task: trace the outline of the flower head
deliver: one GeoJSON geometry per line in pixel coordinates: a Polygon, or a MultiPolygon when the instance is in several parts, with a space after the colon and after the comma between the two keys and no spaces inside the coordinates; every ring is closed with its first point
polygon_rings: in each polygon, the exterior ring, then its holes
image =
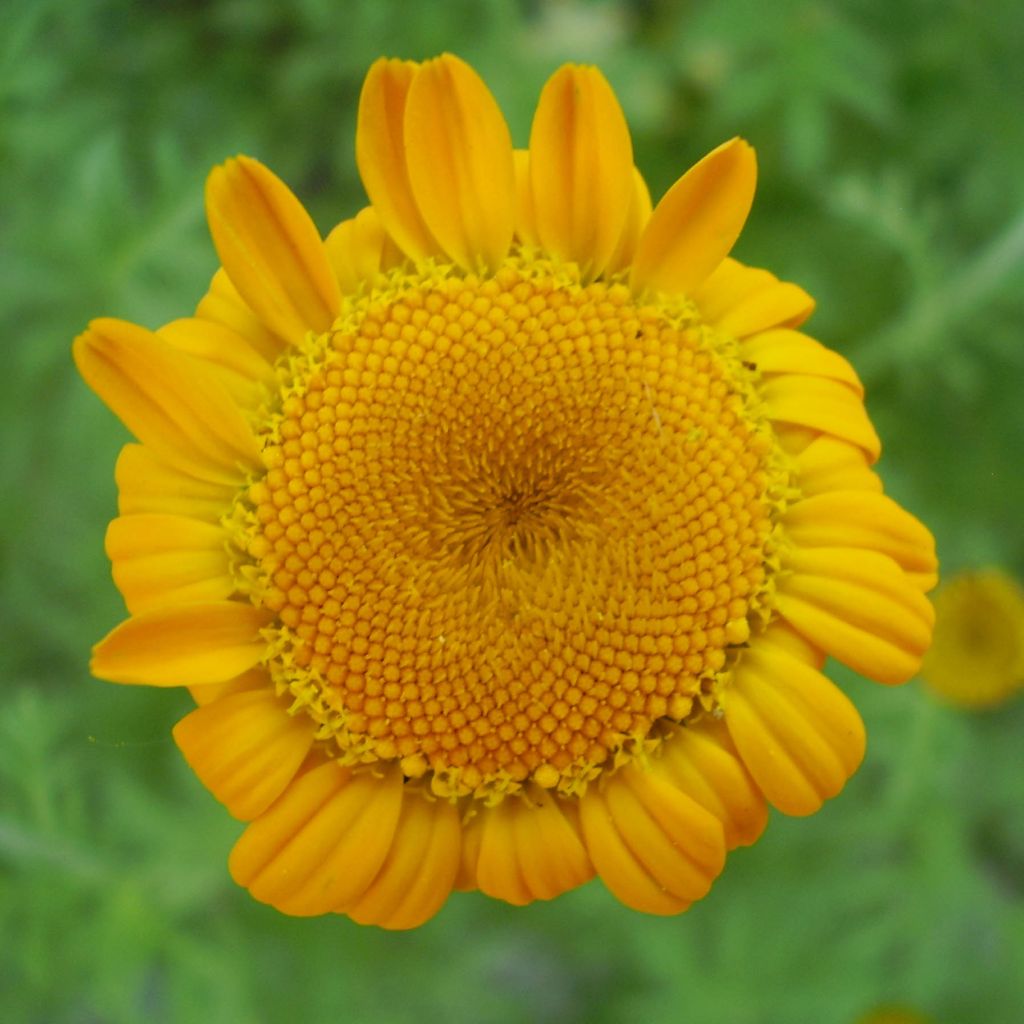
{"type": "Polygon", "coordinates": [[[896,1005],[888,1005],[879,1007],[859,1017],[856,1024],[932,1024],[932,1019],[914,1009],[896,1005]]]}
{"type": "Polygon", "coordinates": [[[797,329],[814,305],[802,289],[728,258],[754,198],[755,153],[739,138],[721,145],[684,174],[652,210],[619,105],[597,69],[566,65],[543,88],[527,150],[514,150],[497,103],[467,64],[448,55],[420,64],[382,59],[370,69],[360,103],[355,153],[371,205],[321,239],[296,197],[262,164],[242,156],[212,171],[206,192],[210,227],[222,265],[194,315],[152,332],[116,320],[96,320],[74,345],[82,375],[137,436],[117,462],[121,506],[106,543],[130,617],[96,646],[92,671],[114,682],[188,686],[199,706],[177,725],[174,737],[201,780],[247,827],[229,859],[232,875],[256,897],[294,915],[339,912],[388,927],[412,927],[435,913],[453,888],[478,890],[515,904],[553,897],[598,875],[625,904],[654,913],[677,913],[707,892],[729,848],[757,840],[771,805],[807,815],[840,790],[864,755],[864,728],[851,702],[819,671],[827,654],[886,684],[911,678],[929,641],[936,565],[929,531],[886,497],[871,465],[880,453],[855,372],[844,359],[797,329]]]}
{"type": "Polygon", "coordinates": [[[936,615],[933,644],[921,666],[921,676],[932,690],[950,703],[970,708],[986,708],[998,705],[1024,686],[1024,592],[1014,579],[998,569],[961,573],[949,579],[937,593],[934,600],[936,615]]]}

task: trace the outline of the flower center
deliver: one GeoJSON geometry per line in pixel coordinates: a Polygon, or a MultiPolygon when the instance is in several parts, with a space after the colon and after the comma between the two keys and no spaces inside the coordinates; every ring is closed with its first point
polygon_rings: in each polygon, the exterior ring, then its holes
{"type": "Polygon", "coordinates": [[[242,543],[252,561],[252,596],[276,613],[268,666],[278,686],[319,723],[319,737],[345,764],[398,760],[408,778],[427,776],[436,794],[497,799],[531,781],[567,794],[657,741],[660,725],[712,709],[732,652],[748,638],[770,570],[771,531],[786,476],[753,397],[749,371],[687,304],[639,306],[622,283],[581,284],[572,269],[514,254],[492,279],[466,276],[445,268],[394,273],[384,285],[350,300],[331,333],[310,339],[308,350],[289,364],[280,407],[265,430],[267,473],[242,499],[242,543]]]}

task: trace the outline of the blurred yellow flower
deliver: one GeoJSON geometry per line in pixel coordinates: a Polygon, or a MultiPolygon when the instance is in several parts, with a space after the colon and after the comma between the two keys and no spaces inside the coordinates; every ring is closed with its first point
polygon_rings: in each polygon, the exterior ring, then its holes
{"type": "Polygon", "coordinates": [[[563,66],[543,88],[527,150],[514,150],[496,102],[470,67],[449,55],[420,64],[382,59],[370,69],[360,101],[355,153],[371,205],[321,239],[298,199],[261,163],[239,156],[210,174],[206,209],[222,266],[194,315],[153,332],[117,320],[96,320],[74,345],[81,374],[136,435],[117,462],[120,512],[106,543],[130,616],[95,648],[93,672],[113,682],[188,686],[199,706],[176,726],[175,739],[205,786],[248,826],[230,857],[231,874],[257,898],[298,916],[335,912],[390,928],[414,927],[436,912],[452,889],[475,889],[517,905],[553,897],[598,875],[622,902],[649,913],[676,914],[707,893],[730,848],[757,840],[771,803],[788,814],[810,814],[841,789],[864,755],[864,727],[852,703],[819,671],[827,654],[886,684],[912,678],[930,639],[936,561],[929,531],[886,496],[871,466],[881,451],[851,365],[797,328],[814,306],[804,290],[727,257],[753,203],[755,153],[739,138],[722,144],[684,174],[653,209],[611,86],[594,67],[563,66]]]}
{"type": "Polygon", "coordinates": [[[912,1009],[898,1006],[887,1006],[878,1008],[858,1018],[857,1024],[931,1024],[933,1019],[912,1009]]]}
{"type": "Polygon", "coordinates": [[[1024,685],[1024,592],[1014,579],[997,568],[960,574],[947,581],[934,598],[936,617],[933,645],[923,661],[920,674],[931,689],[949,701],[965,707],[984,708],[999,704],[1024,685]]]}

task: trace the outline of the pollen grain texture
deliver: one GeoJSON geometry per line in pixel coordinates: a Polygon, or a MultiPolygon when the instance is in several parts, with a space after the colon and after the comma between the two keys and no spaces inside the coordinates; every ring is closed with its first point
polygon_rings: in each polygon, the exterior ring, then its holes
{"type": "Polygon", "coordinates": [[[757,620],[786,473],[752,399],[752,373],[688,306],[640,305],[622,283],[581,283],[574,269],[514,254],[494,276],[479,278],[442,268],[394,273],[383,287],[349,299],[332,332],[310,338],[306,353],[292,360],[279,408],[262,427],[267,474],[248,489],[235,513],[248,588],[275,616],[268,666],[279,688],[318,723],[318,736],[344,764],[398,761],[406,777],[425,780],[439,797],[496,800],[530,781],[565,794],[578,793],[605,767],[657,738],[658,720],[680,721],[715,708],[718,678],[757,620]]]}

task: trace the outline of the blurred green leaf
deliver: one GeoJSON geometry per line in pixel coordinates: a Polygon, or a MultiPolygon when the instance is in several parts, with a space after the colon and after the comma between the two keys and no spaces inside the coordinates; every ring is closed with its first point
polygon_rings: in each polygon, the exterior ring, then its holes
{"type": "Polygon", "coordinates": [[[242,150],[264,159],[292,185],[325,230],[365,202],[352,157],[355,114],[364,70],[381,53],[419,59],[449,49],[473,62],[504,106],[517,144],[524,144],[543,80],[561,60],[599,61],[616,89],[633,129],[636,158],[657,196],[712,145],[741,132],[758,147],[760,193],[736,254],[807,286],[820,303],[809,329],[852,359],[869,385],[868,406],[886,442],[886,486],[935,529],[945,567],[998,563],[1024,577],[1022,262],[1024,194],[1023,9],[1011,0],[972,5],[946,0],[783,0],[635,0],[441,0],[435,3],[233,0],[202,3],[36,0],[0,6],[0,158],[7,201],[0,206],[0,316],[8,357],[0,383],[0,475],[9,488],[2,515],[0,785],[0,1017],[35,1022],[356,1020],[361,1022],[728,1021],[738,1024],[841,1024],[879,1002],[911,1002],[940,1023],[1013,1020],[1024,1002],[1024,841],[1019,753],[1024,704],[970,718],[933,704],[916,686],[884,691],[836,669],[868,723],[869,758],[842,796],[806,822],[774,816],[762,841],[734,854],[711,896],[680,918],[653,919],[623,909],[596,883],[551,903],[515,910],[474,895],[456,895],[437,919],[408,936],[361,928],[344,919],[292,920],[255,903],[229,880],[225,859],[239,828],[189,773],[168,734],[187,702],[180,694],[101,684],[87,677],[88,648],[124,615],[102,551],[103,531],[116,506],[111,467],[126,434],[73,373],[68,346],[92,316],[116,315],[154,326],[191,310],[217,264],[203,224],[202,184],[211,165],[242,150]]]}

